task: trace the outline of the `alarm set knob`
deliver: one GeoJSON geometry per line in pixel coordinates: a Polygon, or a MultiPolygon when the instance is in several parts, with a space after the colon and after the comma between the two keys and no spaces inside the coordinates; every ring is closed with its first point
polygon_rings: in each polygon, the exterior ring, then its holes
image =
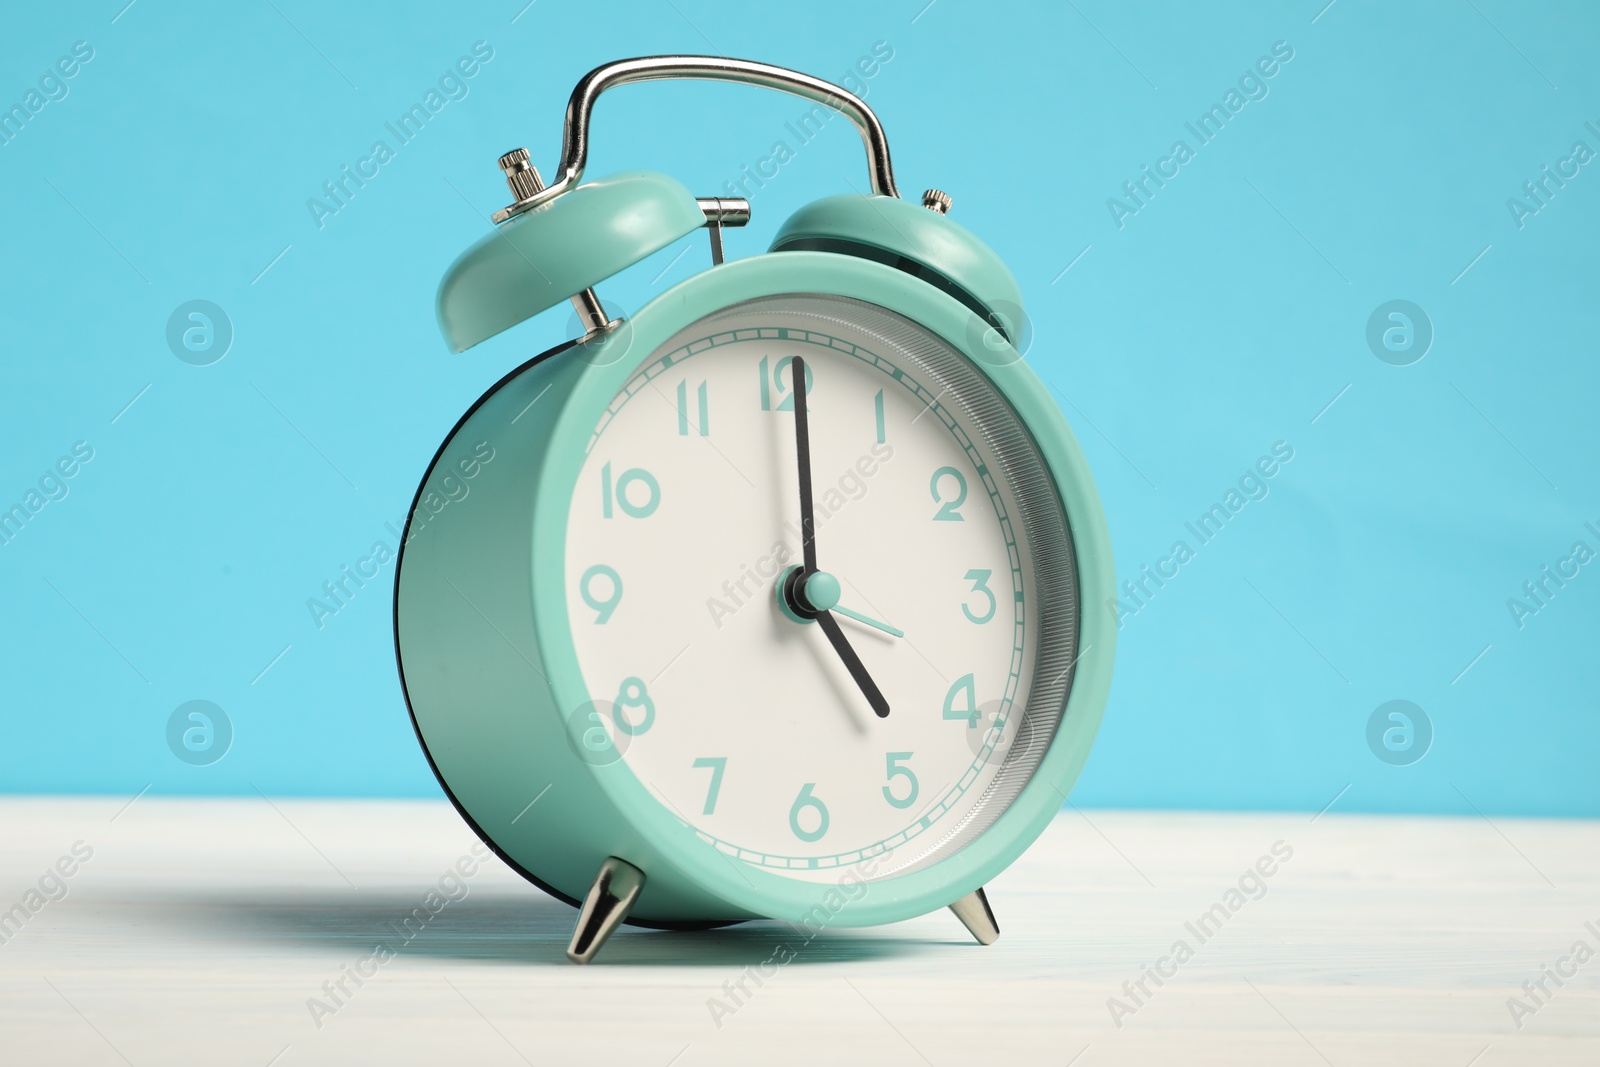
{"type": "MultiPolygon", "coordinates": [[[[545,188],[537,169],[529,163],[530,155],[526,148],[519,147],[501,156],[498,161],[511,191],[518,201],[534,196],[545,188]]],[[[570,300],[585,330],[584,341],[620,325],[621,319],[610,319],[593,287],[588,287],[571,296],[570,300]]]]}
{"type": "Polygon", "coordinates": [[[952,196],[938,189],[927,189],[922,196],[922,206],[941,215],[948,214],[953,203],[952,196]]]}
{"type": "Polygon", "coordinates": [[[537,169],[529,163],[530,155],[526,148],[517,148],[499,157],[498,164],[505,174],[508,185],[517,200],[527,199],[543,189],[544,185],[537,169]]]}

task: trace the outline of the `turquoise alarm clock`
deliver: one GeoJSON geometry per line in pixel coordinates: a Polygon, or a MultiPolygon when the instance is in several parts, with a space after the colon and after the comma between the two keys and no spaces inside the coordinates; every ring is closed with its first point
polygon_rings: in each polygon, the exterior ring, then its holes
{"type": "Polygon", "coordinates": [[[1061,808],[1089,753],[1108,694],[1114,651],[1114,576],[1106,523],[1088,467],[1064,418],[1026,362],[1021,291],[994,252],[949,217],[951,197],[932,189],[917,204],[898,198],[883,128],[867,104],[825,81],[763,63],[673,55],[616,61],[586,74],[569,101],[558,180],[547,187],[521,148],[500,159],[515,200],[444,275],[437,313],[448,346],[457,353],[570,298],[585,332],[509,372],[464,414],[438,451],[414,499],[398,567],[394,607],[397,661],[416,733],[442,786],[478,835],[526,879],[580,909],[568,957],[587,963],[620,923],[681,930],[770,918],[817,929],[890,923],[949,906],[981,944],[999,935],[983,886],[1022,854],[1061,808]],[[668,175],[640,170],[583,182],[593,104],[610,87],[666,77],[742,82],[790,92],[849,116],[867,147],[872,193],[821,198],[786,220],[767,253],[724,263],[720,230],[749,220],[746,200],[696,197],[668,175]],[[625,317],[610,318],[592,287],[702,227],[710,230],[711,266],[625,317]]]}

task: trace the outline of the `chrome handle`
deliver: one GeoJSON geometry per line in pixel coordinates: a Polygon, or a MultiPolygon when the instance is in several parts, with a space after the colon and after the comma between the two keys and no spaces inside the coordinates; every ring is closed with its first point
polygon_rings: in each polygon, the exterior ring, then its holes
{"type": "Polygon", "coordinates": [[[867,153],[871,191],[878,195],[898,197],[886,136],[876,114],[859,97],[824,80],[784,68],[751,61],[709,56],[684,55],[640,57],[612,62],[593,69],[578,82],[567,104],[559,179],[547,187],[521,199],[493,215],[498,223],[572,189],[580,182],[587,162],[590,123],[596,99],[607,89],[625,84],[666,79],[690,79],[745,83],[773,89],[818,102],[849,117],[860,132],[867,153]]]}

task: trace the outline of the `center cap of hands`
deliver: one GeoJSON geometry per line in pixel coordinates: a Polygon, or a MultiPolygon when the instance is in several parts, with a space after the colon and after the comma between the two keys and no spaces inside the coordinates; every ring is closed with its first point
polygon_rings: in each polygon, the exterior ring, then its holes
{"type": "Polygon", "coordinates": [[[837,578],[825,571],[817,571],[812,573],[799,583],[797,591],[802,601],[816,611],[829,610],[838,605],[841,594],[841,585],[837,578]]]}
{"type": "Polygon", "coordinates": [[[816,614],[834,609],[838,604],[842,594],[841,584],[836,577],[825,571],[815,571],[806,576],[800,566],[791,566],[779,574],[776,584],[776,595],[780,606],[786,615],[798,622],[813,622],[816,614]]]}

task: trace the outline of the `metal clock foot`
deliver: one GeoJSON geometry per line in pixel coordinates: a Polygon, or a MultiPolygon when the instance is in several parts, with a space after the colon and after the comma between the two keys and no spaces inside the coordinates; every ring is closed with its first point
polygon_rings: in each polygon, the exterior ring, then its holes
{"type": "Polygon", "coordinates": [[[567,953],[569,960],[579,964],[588,964],[608,938],[625,919],[642,890],[647,876],[638,868],[616,857],[609,857],[602,864],[595,880],[585,898],[567,953]]]}
{"type": "Polygon", "coordinates": [[[990,945],[996,942],[999,936],[999,929],[983,889],[980,888],[950,905],[950,909],[981,945],[990,945]]]}

